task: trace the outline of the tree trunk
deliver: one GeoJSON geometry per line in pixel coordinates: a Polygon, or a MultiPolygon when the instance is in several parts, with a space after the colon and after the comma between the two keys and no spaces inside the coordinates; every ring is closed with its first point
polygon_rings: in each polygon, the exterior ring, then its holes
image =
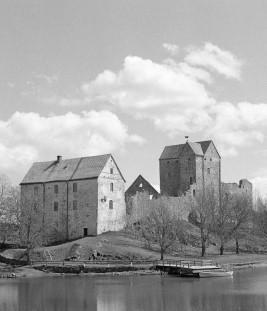
{"type": "Polygon", "coordinates": [[[237,237],[236,240],[236,254],[239,254],[239,242],[237,237]]]}
{"type": "Polygon", "coordinates": [[[202,245],[201,256],[204,257],[205,255],[206,249],[206,245],[205,240],[202,239],[202,245]]]}
{"type": "Polygon", "coordinates": [[[161,247],[160,255],[161,253],[161,257],[160,260],[163,260],[164,258],[164,251],[161,247]]]}
{"type": "Polygon", "coordinates": [[[201,231],[201,247],[202,245],[201,256],[203,257],[205,256],[206,248],[206,239],[204,237],[204,232],[202,228],[201,231]]]}

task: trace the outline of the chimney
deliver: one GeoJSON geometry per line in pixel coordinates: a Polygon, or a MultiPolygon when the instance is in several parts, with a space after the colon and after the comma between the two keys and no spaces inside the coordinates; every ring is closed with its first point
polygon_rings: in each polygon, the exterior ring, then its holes
{"type": "Polygon", "coordinates": [[[62,160],[62,156],[61,155],[57,155],[57,163],[58,163],[62,160]]]}
{"type": "Polygon", "coordinates": [[[189,136],[185,136],[186,142],[190,141],[189,140],[189,136]]]}

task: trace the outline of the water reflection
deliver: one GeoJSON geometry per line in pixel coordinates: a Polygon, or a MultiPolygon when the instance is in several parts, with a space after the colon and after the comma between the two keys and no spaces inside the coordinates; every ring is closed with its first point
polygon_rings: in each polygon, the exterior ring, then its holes
{"type": "Polygon", "coordinates": [[[267,310],[267,268],[263,269],[247,270],[236,274],[233,279],[229,278],[209,279],[185,279],[173,277],[148,276],[130,277],[101,277],[95,278],[86,276],[80,277],[61,277],[7,280],[0,280],[0,310],[7,311],[58,311],[67,310],[83,311],[87,310],[94,311],[144,311],[149,310],[170,311],[174,310],[199,311],[220,311],[231,310],[254,311],[267,310]]]}

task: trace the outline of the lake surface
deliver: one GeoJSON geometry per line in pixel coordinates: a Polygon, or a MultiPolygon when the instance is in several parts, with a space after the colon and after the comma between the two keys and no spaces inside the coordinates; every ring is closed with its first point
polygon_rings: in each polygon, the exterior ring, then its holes
{"type": "Polygon", "coordinates": [[[234,278],[193,279],[168,276],[121,276],[115,277],[65,276],[19,279],[0,279],[0,311],[59,311],[66,310],[83,311],[87,310],[94,311],[132,311],[145,310],[150,311],[154,310],[165,311],[177,310],[182,311],[208,311],[227,310],[258,311],[267,310],[267,268],[255,268],[235,272],[234,278]]]}

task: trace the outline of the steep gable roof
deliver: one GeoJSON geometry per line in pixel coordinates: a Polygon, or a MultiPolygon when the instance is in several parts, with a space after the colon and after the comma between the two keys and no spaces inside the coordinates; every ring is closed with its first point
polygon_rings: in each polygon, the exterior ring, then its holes
{"type": "Polygon", "coordinates": [[[129,187],[125,192],[125,195],[128,196],[134,195],[138,190],[141,191],[147,191],[148,193],[156,196],[159,195],[158,191],[141,175],[139,175],[129,187]]]}
{"type": "Polygon", "coordinates": [[[207,140],[209,141],[189,142],[182,144],[177,145],[165,146],[165,147],[160,157],[160,161],[162,159],[174,159],[179,158],[180,155],[185,145],[188,144],[191,148],[193,152],[197,155],[203,156],[206,152],[211,143],[213,144],[219,156],[220,156],[215,146],[212,141],[213,140],[207,140]]]}
{"type": "Polygon", "coordinates": [[[40,183],[56,181],[63,181],[98,177],[103,169],[107,161],[111,156],[111,154],[105,154],[107,155],[102,155],[62,160],[58,161],[38,162],[33,163],[32,167],[31,167],[22,181],[21,184],[36,183],[40,183]]]}

